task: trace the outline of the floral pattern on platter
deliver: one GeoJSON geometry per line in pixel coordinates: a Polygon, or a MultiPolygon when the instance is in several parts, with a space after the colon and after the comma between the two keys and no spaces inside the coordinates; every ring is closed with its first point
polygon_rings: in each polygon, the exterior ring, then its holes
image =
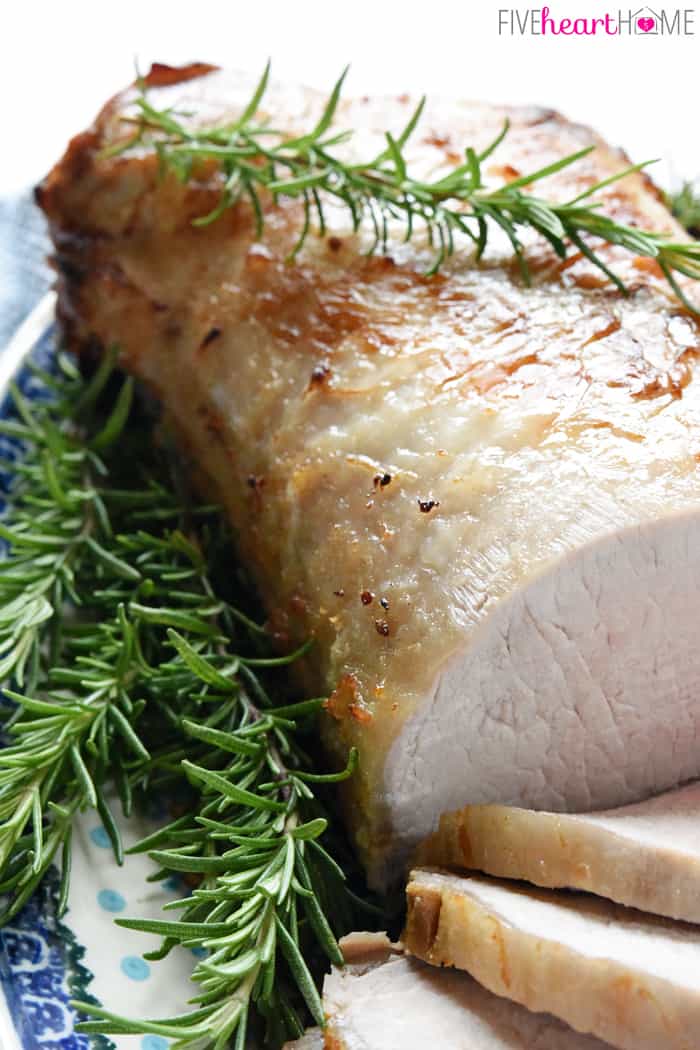
{"type": "Polygon", "coordinates": [[[70,997],[92,1000],[88,987],[93,975],[83,964],[84,950],[76,941],[69,928],[56,919],[57,874],[53,869],[39,892],[33,897],[13,922],[0,933],[0,983],[23,1050],[94,1050],[113,1046],[112,1042],[102,1037],[89,1039],[74,1032],[74,1015],[68,1004],[70,997]]]}

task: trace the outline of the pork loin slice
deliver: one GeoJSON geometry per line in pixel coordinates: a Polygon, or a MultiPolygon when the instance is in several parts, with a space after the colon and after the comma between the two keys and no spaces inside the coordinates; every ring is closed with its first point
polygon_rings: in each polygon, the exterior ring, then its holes
{"type": "Polygon", "coordinates": [[[419,868],[413,872],[407,889],[408,913],[405,943],[408,950],[429,963],[465,969],[490,990],[534,1010],[550,1012],[581,1032],[591,1033],[624,1050],[689,1050],[700,1045],[700,928],[652,916],[587,895],[534,889],[481,876],[462,877],[419,868]]]}
{"type": "Polygon", "coordinates": [[[299,1039],[286,1043],[282,1050],[324,1050],[324,1036],[320,1028],[315,1028],[307,1031],[299,1039]]]}
{"type": "Polygon", "coordinates": [[[555,1018],[534,1014],[507,1000],[491,994],[464,973],[437,969],[395,952],[387,952],[382,963],[373,962],[363,968],[357,960],[343,971],[335,970],[325,980],[323,998],[327,1021],[325,1040],[326,1050],[499,1050],[604,1050],[605,1043],[576,1033],[555,1018]]]}
{"type": "MultiPolygon", "coordinates": [[[[345,211],[329,212],[329,236],[311,237],[293,265],[288,260],[304,219],[300,202],[263,200],[267,227],[260,243],[245,201],[204,228],[190,222],[216,205],[221,185],[217,172],[204,163],[186,185],[160,176],[158,159],[147,150],[116,155],[110,148],[133,134],[133,91],[108,103],[91,130],[77,137],[37,193],[52,226],[59,275],[60,315],[74,345],[120,345],[122,363],[158,394],[184,450],[235,525],[240,556],[255,578],[275,631],[286,644],[315,636],[304,674],[310,694],[330,694],[323,735],[339,763],[353,744],[361,749],[360,771],[349,786],[347,813],[374,885],[384,884],[444,812],[468,803],[498,802],[558,811],[580,811],[634,802],[700,775],[700,394],[698,324],[676,301],[654,264],[616,249],[600,249],[631,290],[626,299],[583,258],[559,262],[536,237],[528,248],[534,284],[524,285],[507,241],[495,236],[480,266],[465,243],[435,278],[423,276],[433,252],[419,233],[409,245],[391,236],[391,256],[368,258],[369,230],[353,237],[345,211]]],[[[567,200],[627,163],[589,130],[546,110],[438,100],[429,105],[406,156],[413,172],[433,177],[458,161],[468,143],[481,150],[509,118],[512,129],[484,167],[492,185],[592,144],[596,152],[541,185],[541,193],[567,200]]],[[[198,67],[178,72],[157,67],[149,78],[151,103],[210,121],[236,118],[252,91],[253,79],[198,67]]],[[[376,155],[407,121],[414,101],[404,97],[345,101],[336,124],[358,131],[346,147],[351,160],[376,155]]],[[[616,219],[682,234],[646,178],[635,174],[604,192],[604,207],[616,219]]],[[[293,133],[310,127],[323,106],[318,93],[274,84],[259,116],[293,133]]]]}
{"type": "Polygon", "coordinates": [[[564,815],[491,805],[473,806],[442,816],[438,829],[420,849],[417,862],[423,865],[477,869],[492,875],[524,880],[542,887],[566,887],[584,890],[641,910],[700,924],[700,782],[640,803],[598,813],[583,815],[564,815]]]}

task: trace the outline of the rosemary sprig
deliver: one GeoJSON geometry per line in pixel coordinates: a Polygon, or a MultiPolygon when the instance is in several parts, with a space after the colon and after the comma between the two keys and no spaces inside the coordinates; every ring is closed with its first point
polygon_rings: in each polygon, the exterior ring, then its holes
{"type": "Polygon", "coordinates": [[[649,164],[636,164],[597,183],[570,200],[561,203],[533,195],[531,186],[588,156],[596,147],[590,146],[490,191],[483,183],[483,162],[496,150],[508,132],[507,120],[498,136],[480,154],[468,145],[462,162],[444,176],[429,182],[410,176],[405,148],[420,120],[425,102],[423,98],[399,135],[385,134],[386,148],[365,162],[348,163],[337,150],[352,134],[332,129],[347,69],[336,83],[315,128],[294,138],[255,119],[269,82],[269,62],[247,106],[236,121],[217,126],[193,127],[173,108],[159,110],[149,101],[146,82],[140,78],[135,133],[107,152],[125,152],[137,144],[155,149],[163,169],[171,169],[183,182],[191,179],[203,161],[215,162],[224,176],[220,199],[212,211],[194,220],[194,225],[208,225],[241,200],[247,198],[255,217],[257,236],[262,235],[266,215],[261,194],[302,199],[304,212],[301,228],[292,256],[302,248],[314,224],[322,236],[328,227],[325,201],[330,198],[347,207],[356,233],[366,219],[374,232],[369,253],[387,249],[393,222],[401,225],[405,241],[412,237],[418,223],[424,225],[435,254],[427,272],[433,275],[456,249],[461,234],[472,243],[479,261],[494,227],[503,229],[518,260],[522,278],[529,283],[530,273],[520,229],[529,227],[545,238],[562,260],[573,246],[625,293],[627,288],[593,245],[598,242],[617,245],[637,255],[655,259],[678,298],[692,311],[698,310],[685,296],[675,276],[681,274],[700,281],[700,245],[677,241],[663,233],[643,230],[617,222],[602,211],[602,203],[591,199],[597,192],[649,164]]]}
{"type": "Polygon", "coordinates": [[[176,922],[122,924],[166,935],[161,957],[177,942],[209,951],[194,970],[201,991],[183,1017],[155,1022],[118,1019],[86,1003],[75,1006],[101,1019],[84,1023],[87,1031],[160,1032],[177,1040],[177,1047],[243,1045],[253,1014],[265,1018],[270,1047],[301,1031],[304,1003],[319,1023],[323,1018],[309,964],[317,951],[338,962],[335,934],[351,926],[351,902],[341,869],[320,844],[328,823],[309,785],[351,775],[356,756],[341,774],[317,775],[301,745],[297,727],[309,722],[322,700],[274,707],[263,678],[296,657],[271,654],[264,631],[216,590],[210,571],[218,548],[209,508],[183,505],[166,457],[152,446],[153,434],[129,416],[131,381],[123,381],[107,419],[94,409],[112,377],[113,360],[107,359],[87,387],[69,362],[61,359],[62,376],[49,377],[55,397],[31,405],[15,390],[17,418],[1,423],[4,433],[24,445],[23,455],[11,465],[18,479],[1,530],[10,548],[0,574],[0,625],[13,620],[3,636],[4,678],[13,675],[22,691],[9,691],[5,729],[10,745],[0,752],[0,889],[4,902],[0,922],[7,922],[35,890],[53,860],[61,858],[60,911],[68,902],[72,816],[85,807],[98,810],[119,862],[123,851],[111,804],[115,792],[127,817],[138,797],[189,783],[190,809],[143,844],[164,871],[189,873],[200,885],[175,905],[182,913],[176,922]],[[134,462],[142,468],[137,480],[124,476],[134,462]]]}
{"type": "Polygon", "coordinates": [[[267,1044],[276,1045],[303,1030],[302,1021],[288,993],[289,982],[295,982],[316,1024],[324,1024],[322,1005],[305,957],[314,939],[331,962],[343,964],[333,930],[346,929],[351,921],[342,872],[318,841],[328,826],[309,787],[309,782],[338,780],[353,772],[354,755],[344,773],[325,777],[304,772],[306,765],[291,735],[295,719],[308,716],[321,701],[310,701],[275,709],[244,661],[238,682],[226,674],[213,650],[205,657],[206,643],[193,648],[180,634],[171,631],[172,641],[181,659],[189,667],[213,707],[213,713],[198,722],[184,720],[184,729],[205,748],[196,761],[183,760],[183,769],[202,793],[195,809],[142,841],[134,850],[147,851],[159,866],[155,880],[174,872],[201,880],[191,894],[165,907],[178,915],[160,920],[117,920],[120,926],[162,936],[162,948],[146,957],[160,960],[178,943],[204,953],[192,976],[201,989],[191,1001],[195,1011],[162,1021],[133,1022],[83,1004],[76,1004],[102,1020],[81,1025],[81,1031],[114,1034],[150,1032],[174,1039],[176,1048],[198,1045],[203,1039],[221,1049],[236,1032],[234,1047],[244,1047],[250,1004],[254,1003],[267,1025],[267,1044]]]}
{"type": "MultiPolygon", "coordinates": [[[[90,443],[78,440],[56,420],[79,388],[78,374],[64,361],[63,401],[50,410],[46,401],[34,411],[16,388],[13,393],[19,419],[0,422],[0,432],[24,443],[26,456],[10,465],[20,482],[15,486],[13,508],[0,525],[0,535],[10,547],[0,574],[0,621],[2,625],[2,679],[12,677],[27,693],[5,692],[14,705],[5,722],[9,744],[0,751],[0,891],[5,896],[0,922],[8,922],[31,895],[60,849],[62,857],[61,909],[66,905],[70,867],[71,817],[87,804],[98,810],[112,836],[116,855],[121,856],[121,846],[104,790],[106,778],[124,779],[149,755],[129,720],[137,722],[138,714],[125,688],[131,632],[122,607],[115,608],[112,620],[101,623],[86,617],[68,623],[63,614],[66,600],[82,607],[85,595],[116,577],[142,578],[114,552],[115,541],[106,507],[94,479],[107,473],[105,465],[95,449],[117,439],[131,395],[131,381],[126,381],[110,418],[90,443]],[[60,669],[59,653],[72,661],[71,669],[60,669]]],[[[82,392],[84,407],[98,395],[107,373],[104,368],[82,392]]]]}

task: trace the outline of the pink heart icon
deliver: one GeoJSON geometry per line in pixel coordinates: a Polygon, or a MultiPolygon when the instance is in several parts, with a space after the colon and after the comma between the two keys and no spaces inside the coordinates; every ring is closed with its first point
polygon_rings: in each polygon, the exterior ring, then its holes
{"type": "Polygon", "coordinates": [[[637,21],[637,26],[645,33],[650,32],[655,26],[655,19],[652,17],[640,17],[637,21]]]}

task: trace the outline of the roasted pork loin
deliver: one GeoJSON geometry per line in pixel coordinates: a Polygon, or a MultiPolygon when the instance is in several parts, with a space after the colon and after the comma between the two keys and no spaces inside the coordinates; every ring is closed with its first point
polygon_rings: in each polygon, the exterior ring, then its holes
{"type": "MultiPolygon", "coordinates": [[[[312,635],[316,642],[304,665],[306,689],[329,695],[323,734],[337,762],[356,744],[361,765],[346,794],[351,827],[374,884],[385,884],[444,811],[469,803],[498,802],[554,810],[584,810],[631,802],[700,774],[700,381],[696,371],[699,325],[672,294],[654,263],[605,246],[600,251],[628,285],[626,298],[581,256],[561,262],[534,236],[527,250],[534,281],[526,287],[507,243],[495,235],[480,265],[465,243],[434,278],[424,275],[433,253],[423,237],[391,243],[391,255],[368,257],[369,231],[353,236],[346,213],[331,211],[328,235],[310,238],[294,263],[287,260],[303,222],[299,200],[264,201],[265,235],[257,241],[250,208],[242,202],[206,228],[191,224],[219,200],[220,176],[206,163],[185,184],[161,175],[154,151],[104,152],[132,134],[133,90],[108,103],[91,129],[76,138],[37,192],[54,237],[61,320],[74,345],[119,345],[122,363],[159,396],[187,459],[225,507],[275,630],[291,644],[312,635]]],[[[459,162],[467,143],[483,149],[508,117],[512,129],[485,166],[494,185],[594,143],[593,154],[538,186],[539,193],[566,200],[625,165],[626,159],[591,133],[548,110],[438,101],[428,106],[408,154],[412,170],[431,175],[459,162]]],[[[211,121],[237,115],[251,93],[253,80],[200,66],[178,71],[156,66],[149,79],[152,101],[211,121]]],[[[372,157],[406,121],[413,103],[402,97],[344,102],[337,125],[357,129],[347,156],[372,157]]],[[[623,221],[682,235],[646,177],[634,174],[600,194],[606,212],[623,221]]],[[[324,102],[315,92],[276,84],[262,103],[278,128],[308,130],[324,102]]]]}

